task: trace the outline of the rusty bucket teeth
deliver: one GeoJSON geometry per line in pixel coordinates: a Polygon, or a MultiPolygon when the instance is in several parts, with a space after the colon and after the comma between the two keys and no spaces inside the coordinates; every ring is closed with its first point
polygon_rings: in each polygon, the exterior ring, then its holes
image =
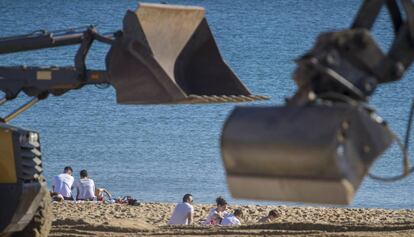
{"type": "Polygon", "coordinates": [[[265,99],[261,96],[253,96],[223,60],[207,22],[204,9],[200,7],[183,6],[160,4],[141,4],[136,11],[127,11],[123,21],[123,31],[111,48],[107,56],[106,63],[109,74],[109,82],[115,87],[118,103],[127,104],[206,103],[240,102],[265,99]]]}

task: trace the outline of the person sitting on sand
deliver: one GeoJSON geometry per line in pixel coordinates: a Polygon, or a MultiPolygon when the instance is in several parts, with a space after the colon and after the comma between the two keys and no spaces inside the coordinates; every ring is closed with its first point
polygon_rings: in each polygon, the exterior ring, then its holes
{"type": "Polygon", "coordinates": [[[194,210],[193,206],[191,205],[193,201],[193,198],[191,194],[185,194],[182,200],[183,202],[177,204],[168,223],[170,225],[187,225],[192,224],[193,220],[194,210]]]}
{"type": "Polygon", "coordinates": [[[280,214],[275,210],[271,210],[268,215],[263,217],[260,219],[259,219],[258,223],[270,223],[274,221],[274,220],[280,216],[280,214]]]}
{"type": "Polygon", "coordinates": [[[89,178],[88,179],[88,175],[87,170],[81,170],[80,173],[80,180],[76,181],[75,186],[77,190],[77,194],[76,199],[79,200],[91,201],[95,199],[96,198],[95,193],[95,184],[93,180],[89,178]]]}
{"type": "Polygon", "coordinates": [[[50,191],[50,195],[52,199],[52,201],[60,202],[64,201],[64,197],[59,193],[50,191]]]}
{"type": "Polygon", "coordinates": [[[74,179],[72,175],[73,171],[71,167],[67,166],[66,168],[65,166],[63,173],[58,175],[53,178],[52,187],[53,193],[60,194],[63,196],[64,200],[73,200],[72,194],[72,190],[74,181],[74,179]]]}
{"type": "Polygon", "coordinates": [[[97,199],[97,201],[110,202],[112,200],[112,196],[111,193],[104,188],[95,188],[95,195],[97,199]]]}
{"type": "Polygon", "coordinates": [[[208,225],[213,224],[214,221],[212,221],[215,214],[219,215],[221,219],[223,219],[225,215],[229,214],[226,211],[227,205],[227,201],[222,197],[220,196],[216,198],[216,208],[211,209],[206,219],[202,224],[208,225]]]}
{"type": "Polygon", "coordinates": [[[216,213],[214,214],[213,215],[211,219],[210,224],[211,225],[220,225],[223,219],[223,217],[216,213]]]}
{"type": "Polygon", "coordinates": [[[236,209],[233,214],[228,214],[230,215],[225,216],[220,225],[229,226],[241,225],[240,219],[242,218],[243,214],[243,213],[241,209],[236,209]]]}

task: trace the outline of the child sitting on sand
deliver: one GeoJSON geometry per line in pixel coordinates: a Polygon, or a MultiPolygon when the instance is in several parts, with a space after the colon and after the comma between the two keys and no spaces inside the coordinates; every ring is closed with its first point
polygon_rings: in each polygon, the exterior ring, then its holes
{"type": "Polygon", "coordinates": [[[258,223],[268,223],[272,222],[281,215],[275,210],[271,210],[268,215],[263,217],[260,219],[259,219],[258,223]]]}
{"type": "Polygon", "coordinates": [[[225,225],[232,226],[241,225],[241,223],[240,219],[242,218],[243,214],[242,210],[240,209],[236,209],[233,214],[232,214],[225,216],[221,223],[221,225],[225,225]]]}
{"type": "MultiPolygon", "coordinates": [[[[228,213],[226,210],[227,206],[227,201],[222,197],[220,196],[216,198],[216,208],[211,209],[206,219],[202,224],[209,225],[214,223],[217,221],[213,220],[213,219],[215,215],[218,215],[219,218],[216,217],[216,220],[217,219],[221,222],[225,215],[229,214],[228,213]]],[[[218,224],[220,224],[219,222],[218,224]]]]}
{"type": "Polygon", "coordinates": [[[208,224],[213,225],[220,225],[223,219],[223,217],[216,213],[212,216],[210,223],[208,224]]]}
{"type": "Polygon", "coordinates": [[[112,200],[112,196],[110,192],[103,188],[95,188],[95,194],[97,201],[103,201],[103,202],[112,200]]]}

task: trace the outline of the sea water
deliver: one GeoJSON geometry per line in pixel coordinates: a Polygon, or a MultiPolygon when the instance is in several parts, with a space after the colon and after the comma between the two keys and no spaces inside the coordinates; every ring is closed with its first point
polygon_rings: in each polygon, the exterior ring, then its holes
{"type": "MultiPolygon", "coordinates": [[[[197,203],[213,203],[216,196],[221,195],[229,199],[230,203],[289,204],[280,202],[261,202],[232,199],[226,186],[225,175],[219,149],[219,139],[223,123],[235,104],[218,105],[122,106],[116,104],[113,88],[99,89],[92,86],[69,92],[59,97],[50,96],[14,120],[11,124],[40,131],[45,173],[48,182],[68,164],[74,168],[76,179],[81,169],[86,169],[99,187],[105,187],[116,196],[131,195],[142,201],[177,202],[186,193],[192,193],[197,203]]],[[[230,1],[176,0],[168,3],[203,6],[207,9],[206,16],[223,57],[253,93],[272,97],[270,101],[252,103],[259,105],[282,104],[285,97],[292,95],[296,88],[290,76],[295,67],[293,60],[311,48],[320,32],[348,28],[361,2],[353,0],[274,1],[268,0],[230,1]]],[[[27,1],[1,0],[0,5],[0,37],[28,33],[41,29],[56,30],[96,24],[100,32],[111,32],[121,29],[122,19],[127,9],[136,9],[137,1],[85,1],[81,0],[63,1],[27,1]]],[[[380,86],[371,100],[371,104],[377,107],[380,115],[387,120],[394,131],[401,136],[405,131],[407,116],[414,87],[413,74],[411,69],[402,81],[380,86]]],[[[359,207],[414,208],[414,178],[410,177],[402,181],[390,184],[384,184],[369,179],[365,179],[351,206],[359,207]]],[[[72,65],[77,46],[5,55],[0,56],[0,65],[72,65]]],[[[401,170],[401,155],[395,145],[376,162],[371,171],[379,175],[399,174],[401,170]]],[[[374,29],[375,37],[381,41],[381,47],[388,48],[393,36],[389,19],[384,10],[374,29]]],[[[87,63],[89,68],[103,69],[108,47],[96,42],[88,55],[87,63]]],[[[24,95],[0,108],[2,117],[24,102],[24,95]]]]}

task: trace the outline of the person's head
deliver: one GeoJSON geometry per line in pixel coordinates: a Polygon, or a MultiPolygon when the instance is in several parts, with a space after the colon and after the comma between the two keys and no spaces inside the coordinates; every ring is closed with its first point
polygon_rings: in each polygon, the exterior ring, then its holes
{"type": "Polygon", "coordinates": [[[243,213],[241,209],[237,209],[235,210],[234,211],[234,216],[239,217],[237,218],[241,218],[243,215],[243,213]]]}
{"type": "Polygon", "coordinates": [[[70,166],[66,166],[64,169],[64,173],[71,175],[72,175],[73,171],[71,167],[70,166]]]}
{"type": "Polygon", "coordinates": [[[60,202],[64,201],[64,197],[59,193],[57,193],[57,194],[52,196],[52,200],[55,201],[60,202]]]}
{"type": "Polygon", "coordinates": [[[221,196],[220,196],[216,198],[217,210],[221,212],[226,210],[227,206],[227,201],[221,196]]]}
{"type": "Polygon", "coordinates": [[[183,197],[183,202],[190,203],[190,205],[193,201],[193,198],[191,194],[185,194],[183,197]]]}
{"type": "Polygon", "coordinates": [[[218,215],[220,214],[214,213],[216,214],[213,214],[210,224],[213,225],[219,225],[223,219],[222,216],[218,215]]]}
{"type": "Polygon", "coordinates": [[[87,178],[88,176],[87,170],[81,170],[80,173],[80,178],[82,179],[83,178],[87,178]]]}
{"type": "Polygon", "coordinates": [[[275,210],[270,210],[272,211],[269,211],[268,217],[272,219],[274,219],[278,217],[279,217],[279,213],[275,210]]]}

